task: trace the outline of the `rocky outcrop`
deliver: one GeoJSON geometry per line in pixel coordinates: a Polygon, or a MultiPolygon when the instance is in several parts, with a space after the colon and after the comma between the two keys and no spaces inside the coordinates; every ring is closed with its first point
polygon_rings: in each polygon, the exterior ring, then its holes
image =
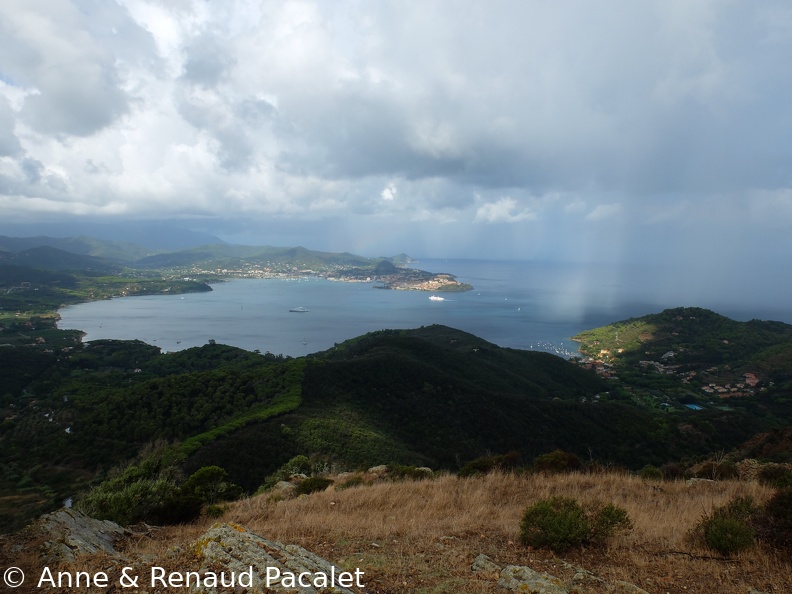
{"type": "MultiPolygon", "coordinates": [[[[221,571],[237,577],[240,582],[251,591],[282,592],[309,594],[321,592],[344,594],[354,594],[349,588],[364,584],[363,571],[345,571],[326,560],[297,545],[286,545],[260,537],[237,524],[217,524],[193,543],[195,553],[201,561],[203,572],[221,571]]],[[[195,591],[215,594],[218,590],[212,586],[195,591]]]]}
{"type": "Polygon", "coordinates": [[[533,594],[569,594],[564,582],[558,578],[546,573],[540,573],[526,566],[519,566],[509,565],[502,570],[497,584],[499,588],[521,592],[527,592],[533,594]]]}
{"type": "Polygon", "coordinates": [[[560,564],[575,573],[568,581],[543,572],[539,572],[527,566],[508,565],[503,568],[483,553],[476,557],[471,568],[475,572],[497,573],[498,577],[497,586],[501,589],[532,594],[581,594],[585,592],[596,592],[602,594],[649,594],[634,584],[618,580],[610,583],[588,571],[559,560],[560,564]]]}
{"type": "Polygon", "coordinates": [[[74,562],[76,555],[103,552],[114,557],[119,555],[115,548],[116,541],[131,534],[128,530],[113,522],[104,520],[97,520],[71,508],[65,508],[43,516],[29,528],[33,535],[44,539],[42,546],[42,554],[45,560],[55,563],[60,562],[74,562]]]}

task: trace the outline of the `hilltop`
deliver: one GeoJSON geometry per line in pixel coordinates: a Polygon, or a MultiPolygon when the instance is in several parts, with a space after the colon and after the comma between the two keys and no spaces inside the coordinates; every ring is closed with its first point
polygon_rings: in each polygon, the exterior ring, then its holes
{"type": "MultiPolygon", "coordinates": [[[[578,584],[574,592],[652,594],[675,592],[739,594],[788,591],[792,574],[788,557],[763,545],[732,557],[723,557],[692,542],[687,536],[703,515],[737,497],[753,497],[759,504],[772,496],[772,489],[755,483],[735,480],[686,485],[683,481],[650,481],[616,472],[557,474],[518,474],[497,472],[463,479],[446,474],[418,481],[382,478],[353,485],[353,475],[332,475],[337,483],[326,490],[290,500],[267,493],[227,504],[210,516],[176,527],[137,527],[116,545],[123,555],[112,552],[77,554],[77,561],[61,565],[65,570],[104,571],[115,581],[125,566],[144,577],[153,565],[175,572],[228,569],[229,565],[212,565],[201,558],[211,542],[207,532],[220,521],[228,527],[225,545],[232,555],[246,554],[230,540],[251,532],[271,541],[300,546],[336,565],[341,571],[361,570],[366,593],[375,594],[447,592],[478,594],[508,591],[498,586],[500,568],[508,565],[525,566],[556,579],[556,593],[569,591],[560,584],[578,584]],[[615,502],[626,510],[634,525],[632,530],[611,540],[606,546],[572,550],[562,555],[520,544],[519,525],[526,508],[536,501],[561,494],[586,503],[615,502]]],[[[42,536],[34,531],[0,540],[0,563],[22,567],[28,576],[38,576],[43,565],[55,566],[35,547],[42,536]]]]}
{"type": "Polygon", "coordinates": [[[757,405],[778,407],[786,417],[792,410],[789,395],[792,388],[792,326],[781,322],[754,320],[738,322],[703,308],[672,308],[659,313],[621,321],[599,328],[586,331],[573,338],[581,343],[582,365],[595,370],[602,376],[629,387],[632,392],[630,397],[647,405],[664,409],[687,407],[699,410],[703,408],[726,410],[737,408],[757,412],[757,405]]]}
{"type": "Polygon", "coordinates": [[[524,460],[559,449],[578,457],[636,469],[686,459],[701,459],[712,452],[728,450],[790,418],[779,395],[740,408],[662,413],[632,400],[631,386],[602,377],[573,363],[546,353],[502,348],[459,330],[437,325],[409,330],[378,331],[344,342],[327,351],[296,359],[213,344],[166,354],[143,342],[106,340],[68,346],[58,353],[39,348],[1,348],[0,368],[7,377],[7,392],[0,403],[5,472],[0,488],[6,497],[2,512],[9,527],[104,478],[112,466],[139,457],[129,471],[137,480],[156,481],[167,469],[185,477],[207,466],[219,466],[244,492],[253,492],[293,456],[309,455],[332,467],[351,469],[386,463],[458,470],[467,462],[483,456],[513,452],[524,460]],[[156,440],[170,445],[155,459],[139,453],[156,440]]]}

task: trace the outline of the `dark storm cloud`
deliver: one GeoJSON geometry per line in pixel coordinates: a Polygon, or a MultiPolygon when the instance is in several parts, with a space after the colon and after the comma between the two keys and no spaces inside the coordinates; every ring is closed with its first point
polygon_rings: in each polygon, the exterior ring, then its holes
{"type": "Polygon", "coordinates": [[[317,240],[334,243],[336,222],[348,215],[358,229],[377,229],[377,245],[403,237],[437,251],[444,241],[470,253],[535,255],[559,252],[623,259],[638,253],[708,253],[710,242],[728,236],[737,246],[734,258],[747,262],[762,256],[756,243],[744,238],[792,226],[792,67],[792,7],[780,0],[759,3],[700,0],[608,0],[604,2],[519,0],[341,1],[256,1],[66,0],[59,2],[7,0],[0,7],[0,202],[7,216],[35,217],[37,212],[83,213],[101,208],[107,217],[223,217],[225,221],[280,221],[298,230],[303,224],[317,240]],[[707,220],[706,234],[694,225],[707,220]]]}

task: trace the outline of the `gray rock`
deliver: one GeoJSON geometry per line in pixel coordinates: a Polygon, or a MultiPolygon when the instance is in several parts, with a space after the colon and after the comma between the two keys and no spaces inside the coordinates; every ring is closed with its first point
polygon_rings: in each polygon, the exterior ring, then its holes
{"type": "Polygon", "coordinates": [[[489,572],[501,572],[502,567],[493,562],[487,555],[480,554],[475,558],[471,568],[473,572],[480,572],[484,571],[489,572]]]}
{"type": "Polygon", "coordinates": [[[533,594],[569,594],[563,581],[556,577],[546,573],[540,573],[526,566],[519,566],[509,565],[502,570],[497,584],[499,588],[533,594]]]}
{"type": "Polygon", "coordinates": [[[273,494],[286,499],[296,496],[296,485],[292,483],[285,481],[278,481],[273,487],[271,492],[273,494]]]}
{"type": "Polygon", "coordinates": [[[128,530],[111,521],[94,519],[72,508],[65,508],[43,516],[31,527],[33,531],[46,539],[42,547],[43,557],[50,562],[74,562],[76,555],[95,553],[101,551],[113,557],[120,557],[119,553],[114,549],[116,541],[131,534],[128,530]]]}
{"type": "MultiPolygon", "coordinates": [[[[546,573],[540,573],[527,566],[507,566],[500,573],[500,577],[497,586],[504,589],[533,594],[566,594],[584,592],[606,592],[610,594],[650,594],[636,585],[622,581],[615,581],[609,584],[605,580],[582,568],[559,560],[568,569],[574,569],[575,573],[572,579],[567,583],[561,579],[546,573]]],[[[498,567],[493,561],[484,555],[479,555],[474,562],[474,572],[477,565],[489,567],[488,563],[498,567]]]]}
{"type": "MultiPolygon", "coordinates": [[[[204,570],[211,570],[216,567],[222,567],[225,573],[238,575],[252,573],[252,587],[253,591],[283,592],[309,594],[329,592],[343,594],[353,594],[352,590],[339,585],[337,577],[343,573],[349,574],[326,560],[297,545],[285,545],[259,536],[238,525],[230,524],[219,524],[214,526],[194,543],[195,552],[202,561],[204,570]],[[289,584],[290,576],[306,574],[303,581],[313,584],[306,586],[289,584]],[[327,576],[327,587],[314,581],[317,577],[321,580],[321,576],[327,576]],[[278,578],[267,581],[268,576],[273,578],[277,572],[278,578]],[[330,584],[335,575],[335,585],[330,584]]],[[[217,589],[210,587],[193,591],[209,594],[215,594],[217,589]]],[[[365,585],[365,575],[356,579],[365,585]]]]}
{"type": "Polygon", "coordinates": [[[689,487],[699,484],[712,483],[716,482],[715,481],[711,479],[699,478],[691,478],[686,480],[686,486],[689,487]]]}

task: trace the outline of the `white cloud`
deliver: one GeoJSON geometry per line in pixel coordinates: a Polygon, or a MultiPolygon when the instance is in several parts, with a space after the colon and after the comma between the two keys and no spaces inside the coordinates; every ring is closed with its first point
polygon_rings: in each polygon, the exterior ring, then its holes
{"type": "Polygon", "coordinates": [[[564,207],[564,211],[569,214],[580,214],[586,211],[587,206],[585,201],[578,199],[568,203],[564,207]]]}
{"type": "Polygon", "coordinates": [[[623,209],[622,205],[617,203],[611,204],[602,204],[598,205],[590,212],[585,217],[587,220],[596,221],[611,219],[615,218],[622,213],[623,209]]]}
{"type": "Polygon", "coordinates": [[[474,220],[477,222],[494,223],[506,222],[507,223],[514,223],[522,221],[534,221],[538,218],[536,214],[527,209],[520,210],[516,200],[509,197],[504,197],[497,201],[483,204],[478,207],[474,220]]]}
{"type": "Polygon", "coordinates": [[[393,183],[389,183],[382,191],[380,195],[381,199],[385,201],[393,201],[397,194],[397,189],[393,183]]]}

